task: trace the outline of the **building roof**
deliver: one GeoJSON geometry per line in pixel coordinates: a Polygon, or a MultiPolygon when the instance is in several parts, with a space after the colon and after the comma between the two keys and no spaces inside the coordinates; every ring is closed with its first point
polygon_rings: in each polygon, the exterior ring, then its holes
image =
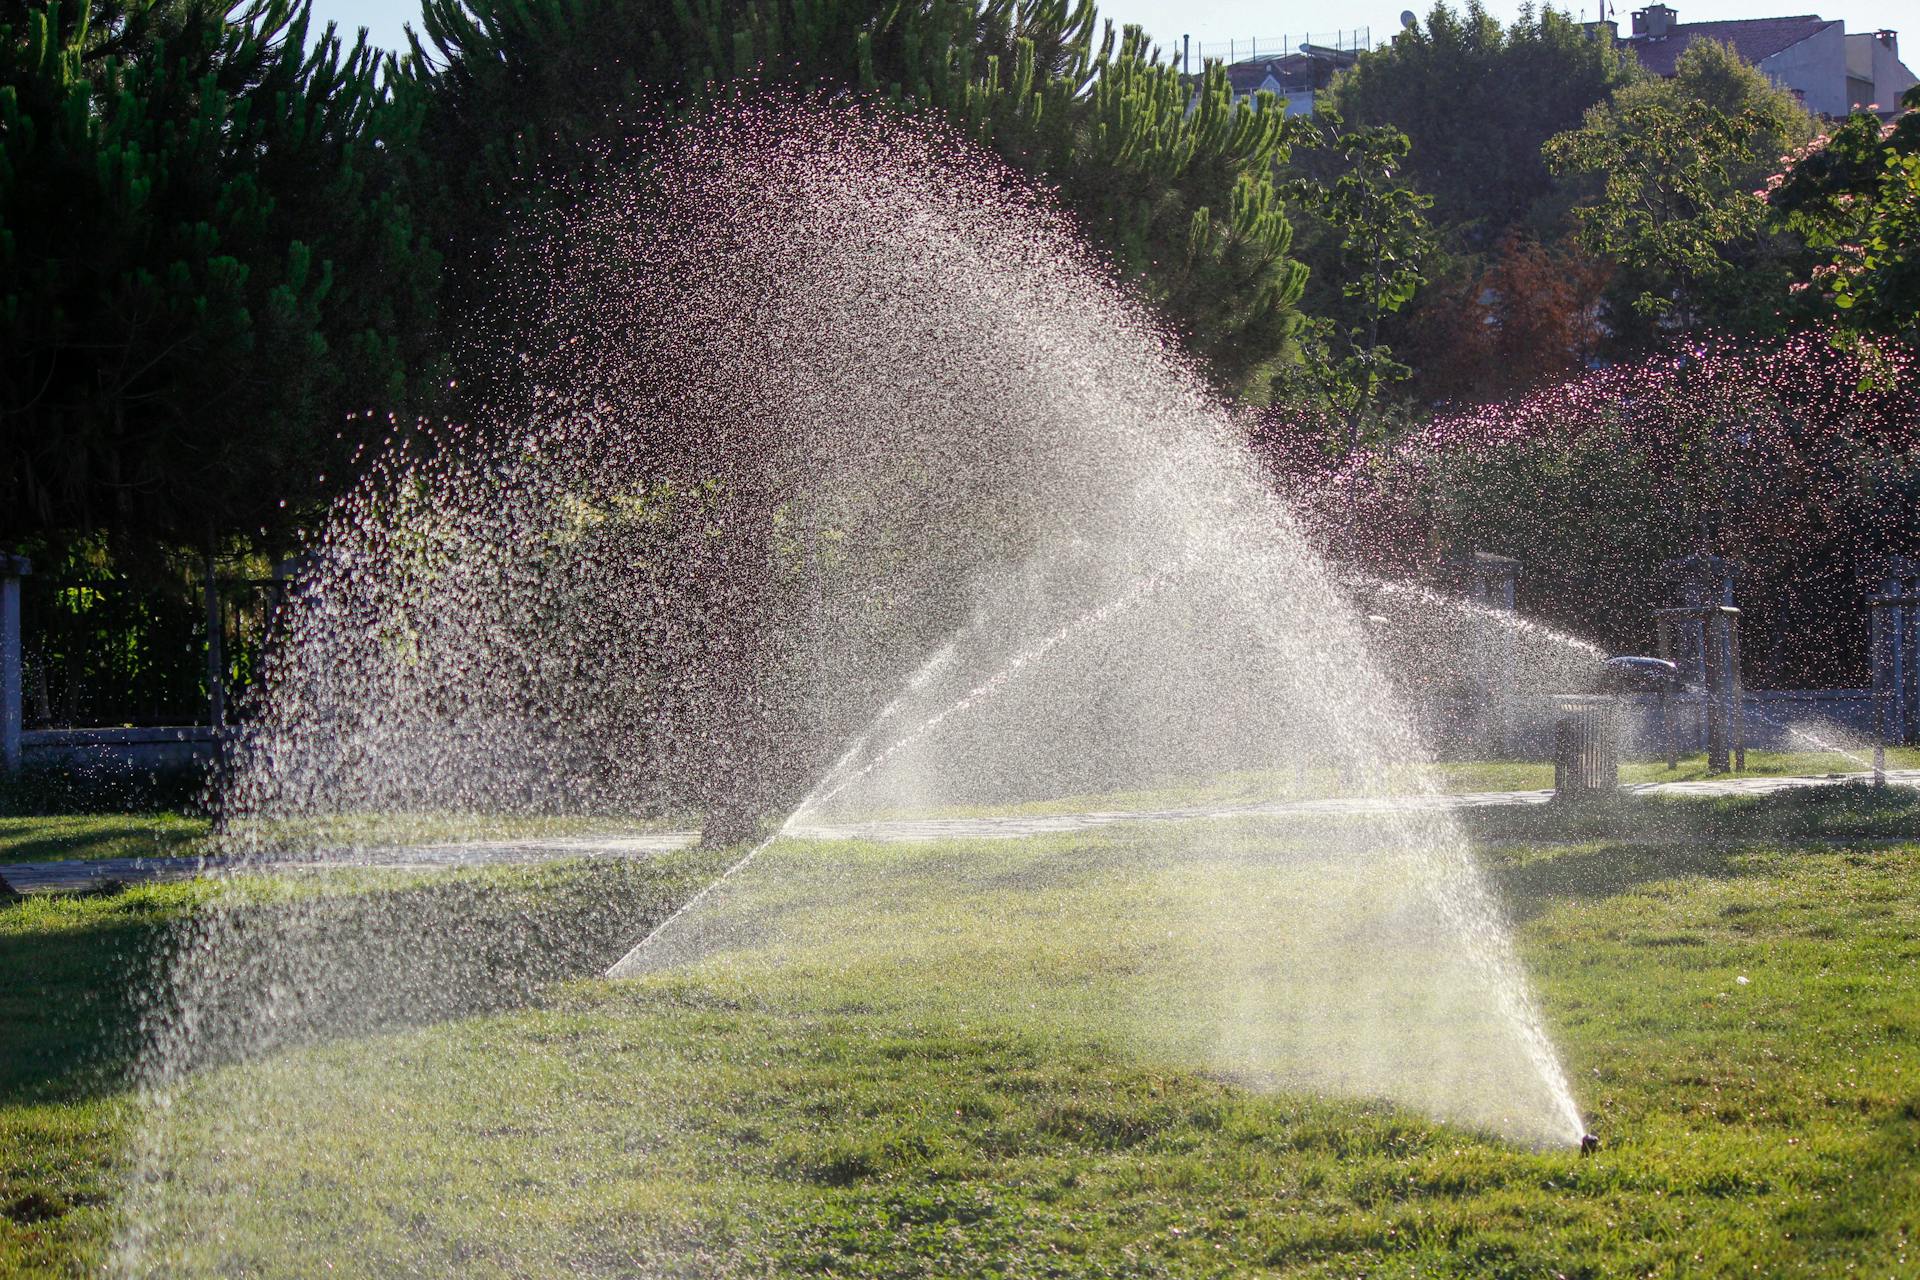
{"type": "Polygon", "coordinates": [[[1354,64],[1358,58],[1358,51],[1335,49],[1308,44],[1278,56],[1248,60],[1229,64],[1226,69],[1234,93],[1244,95],[1255,93],[1265,84],[1269,76],[1285,90],[1302,90],[1324,87],[1334,71],[1354,64]]]}
{"type": "Polygon", "coordinates": [[[1835,23],[1813,14],[1800,16],[1676,24],[1662,37],[1632,36],[1623,40],[1647,71],[1666,78],[1675,74],[1678,58],[1695,39],[1708,39],[1732,45],[1743,60],[1753,66],[1799,43],[1835,23]]]}
{"type": "Polygon", "coordinates": [[[1277,82],[1281,79],[1284,70],[1274,65],[1277,60],[1261,60],[1230,64],[1226,69],[1228,77],[1234,93],[1243,95],[1257,92],[1270,76],[1277,82]]]}

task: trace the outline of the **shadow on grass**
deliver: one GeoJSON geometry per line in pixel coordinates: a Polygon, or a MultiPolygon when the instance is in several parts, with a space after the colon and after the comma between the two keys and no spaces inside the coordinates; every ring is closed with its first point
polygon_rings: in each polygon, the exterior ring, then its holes
{"type": "Polygon", "coordinates": [[[1632,892],[1650,883],[1687,877],[1726,879],[1765,874],[1764,868],[1749,859],[1742,859],[1737,848],[1604,842],[1517,862],[1492,861],[1487,869],[1507,906],[1508,919],[1523,924],[1568,899],[1595,901],[1632,892]]]}
{"type": "MultiPolygon", "coordinates": [[[[0,1044],[0,1104],[74,1101],[115,1091],[134,1047],[138,1016],[136,991],[153,958],[163,951],[180,908],[131,893],[109,906],[103,897],[83,906],[85,922],[74,926],[0,930],[0,972],[8,976],[0,996],[0,1024],[8,1029],[0,1044]]],[[[0,905],[0,912],[27,912],[28,904],[0,905]]]]}
{"type": "Polygon", "coordinates": [[[78,814],[139,814],[162,810],[190,814],[204,813],[205,773],[198,767],[119,773],[98,773],[61,767],[31,765],[0,777],[0,816],[36,816],[78,814]]]}
{"type": "Polygon", "coordinates": [[[1745,855],[1768,850],[1920,840],[1920,789],[1852,784],[1792,789],[1755,797],[1676,798],[1623,796],[1604,803],[1574,806],[1552,805],[1466,811],[1461,818],[1476,841],[1497,847],[1486,861],[1516,920],[1528,920],[1559,898],[1601,899],[1628,892],[1648,883],[1682,877],[1730,878],[1764,873],[1764,868],[1745,855]],[[1496,850],[1503,844],[1519,845],[1521,857],[1507,858],[1496,850]],[[1542,853],[1556,845],[1568,847],[1544,856],[1523,856],[1542,853]]]}
{"type": "Polygon", "coordinates": [[[62,815],[25,822],[0,818],[0,865],[86,859],[193,856],[200,852],[206,825],[184,817],[177,821],[157,821],[149,815],[103,816],[62,815]]]}
{"type": "Polygon", "coordinates": [[[206,883],[1,908],[35,915],[27,925],[0,931],[0,971],[10,978],[0,1013],[9,1033],[0,1045],[0,1104],[76,1101],[124,1090],[151,1023],[161,1028],[160,1065],[169,1072],[187,1072],[296,1045],[528,1006],[554,981],[599,974],[702,880],[710,858],[678,857],[651,861],[573,863],[394,884],[395,877],[343,872],[219,888],[206,883]]]}
{"type": "Polygon", "coordinates": [[[1461,818],[1475,838],[1556,841],[1620,839],[1673,843],[1699,839],[1724,845],[1770,841],[1920,839],[1920,789],[1903,786],[1876,787],[1863,781],[1791,788],[1757,796],[1716,797],[1620,795],[1599,803],[1488,807],[1462,811],[1461,818]]]}

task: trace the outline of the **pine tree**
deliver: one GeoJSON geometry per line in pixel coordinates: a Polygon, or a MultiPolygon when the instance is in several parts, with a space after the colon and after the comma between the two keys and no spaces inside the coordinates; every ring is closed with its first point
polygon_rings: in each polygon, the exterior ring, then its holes
{"type": "Polygon", "coordinates": [[[256,0],[236,10],[202,0],[59,0],[9,7],[0,23],[0,467],[8,490],[0,538],[104,529],[125,540],[201,547],[296,518],[327,467],[347,405],[404,401],[417,354],[409,344],[428,335],[432,264],[374,145],[384,117],[375,54],[363,42],[347,48],[330,27],[308,47],[308,0],[256,0]]]}
{"type": "MultiPolygon", "coordinates": [[[[861,0],[686,0],[670,5],[639,5],[626,0],[429,0],[401,72],[399,96],[422,124],[419,187],[437,192],[430,215],[449,260],[450,311],[472,317],[524,263],[503,252],[512,228],[549,201],[578,199],[613,172],[647,164],[648,131],[643,127],[742,93],[823,92],[940,115],[1020,169],[1055,185],[1087,231],[1181,334],[1224,391],[1263,386],[1267,370],[1288,353],[1304,271],[1288,257],[1292,236],[1270,176],[1286,142],[1281,112],[1238,106],[1217,67],[1195,86],[1157,58],[1143,36],[1100,27],[1089,0],[921,0],[903,5],[861,0]]],[[[533,341],[507,318],[469,334],[465,358],[477,375],[495,354],[533,341]]]]}

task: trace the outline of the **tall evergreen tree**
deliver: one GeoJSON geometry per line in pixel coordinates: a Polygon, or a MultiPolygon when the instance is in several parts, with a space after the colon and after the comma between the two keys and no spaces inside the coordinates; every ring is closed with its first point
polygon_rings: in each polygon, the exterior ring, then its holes
{"type": "MultiPolygon", "coordinates": [[[[668,6],[617,0],[426,0],[422,27],[401,67],[400,98],[424,131],[419,186],[434,189],[433,222],[451,263],[452,311],[472,318],[524,262],[505,251],[515,227],[553,198],[578,199],[616,170],[647,163],[647,124],[699,109],[723,96],[757,92],[816,92],[938,113],[1017,167],[1056,185],[1089,234],[1183,334],[1223,390],[1263,386],[1265,373],[1288,353],[1304,271],[1289,256],[1291,233],[1270,177],[1287,135],[1281,113],[1237,106],[1218,68],[1194,86],[1157,59],[1142,35],[1099,28],[1089,0],[919,0],[905,5],[864,0],[700,0],[668,6]]],[[[465,335],[472,364],[536,339],[506,319],[465,335]]]]}
{"type": "Polygon", "coordinates": [[[347,406],[404,401],[429,325],[433,264],[384,168],[378,129],[402,120],[382,115],[375,54],[362,42],[347,48],[330,27],[308,46],[310,0],[255,0],[236,6],[204,0],[52,0],[0,7],[0,475],[6,488],[0,538],[101,528],[130,543],[159,541],[199,547],[296,517],[330,460],[347,406]]]}

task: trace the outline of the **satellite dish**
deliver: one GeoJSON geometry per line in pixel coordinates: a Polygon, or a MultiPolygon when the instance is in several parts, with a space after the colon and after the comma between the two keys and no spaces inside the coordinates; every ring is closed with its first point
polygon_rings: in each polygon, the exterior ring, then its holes
{"type": "Polygon", "coordinates": [[[1403,28],[1410,30],[1415,28],[1417,21],[1415,13],[1411,10],[1404,10],[1400,16],[1400,22],[1403,28]]]}

